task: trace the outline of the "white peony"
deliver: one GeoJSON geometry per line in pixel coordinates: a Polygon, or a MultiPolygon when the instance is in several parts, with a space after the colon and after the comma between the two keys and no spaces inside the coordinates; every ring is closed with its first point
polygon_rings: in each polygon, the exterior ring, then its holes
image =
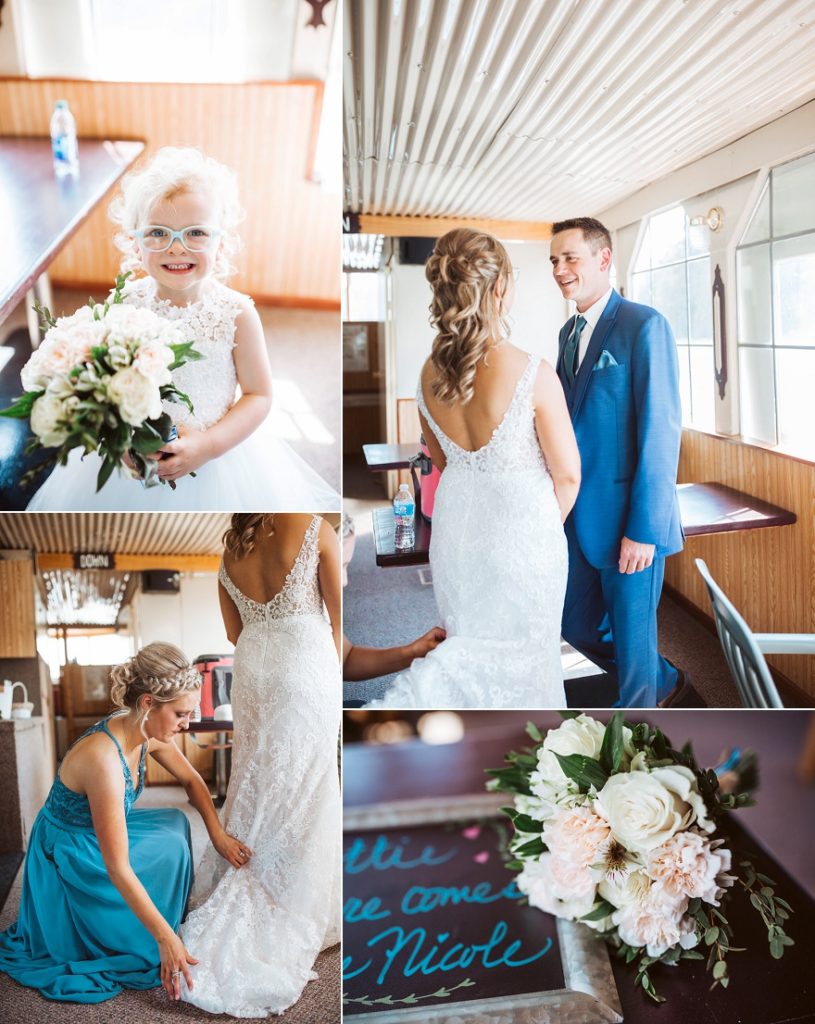
{"type": "Polygon", "coordinates": [[[652,886],[652,881],[642,869],[636,869],[613,877],[606,877],[599,883],[598,888],[599,895],[616,908],[620,909],[629,908],[643,903],[648,895],[652,886]]]}
{"type": "Polygon", "coordinates": [[[67,316],[60,317],[56,319],[57,326],[61,328],[70,328],[77,324],[92,322],[94,319],[94,312],[89,306],[85,305],[80,307],[74,313],[67,316]]]}
{"type": "Polygon", "coordinates": [[[38,391],[44,389],[48,385],[50,378],[45,370],[43,358],[39,348],[33,353],[24,366],[21,371],[21,381],[24,391],[38,391]]]}
{"type": "Polygon", "coordinates": [[[68,431],[62,422],[65,415],[62,401],[54,395],[47,392],[33,403],[31,411],[30,422],[31,429],[45,447],[57,447],[68,437],[68,431]]]}
{"type": "Polygon", "coordinates": [[[574,920],[590,912],[595,900],[596,889],[587,868],[580,867],[573,871],[568,864],[561,862],[553,863],[553,854],[546,852],[535,861],[526,862],[522,871],[516,879],[516,883],[521,891],[528,896],[530,905],[559,917],[574,920]]]}
{"type": "Polygon", "coordinates": [[[158,386],[134,367],[128,367],[116,372],[110,379],[107,385],[107,393],[110,400],[117,405],[122,419],[133,426],[140,426],[145,420],[159,417],[162,412],[161,400],[158,386]]]}
{"type": "Polygon", "coordinates": [[[698,789],[693,771],[681,766],[671,766],[648,771],[632,771],[611,776],[598,795],[595,805],[595,811],[607,820],[616,839],[627,849],[644,856],[676,834],[695,824],[707,832],[713,831],[715,827],[707,816],[707,810],[698,789]]]}
{"type": "Polygon", "coordinates": [[[698,897],[706,902],[718,906],[725,889],[733,884],[734,878],[727,874],[731,866],[731,852],[723,846],[723,840],[712,841],[695,830],[675,834],[664,844],[651,851],[647,864],[648,874],[674,897],[698,897]]]}
{"type": "Polygon", "coordinates": [[[133,365],[143,374],[159,386],[170,384],[172,377],[169,368],[174,359],[173,351],[166,345],[160,342],[150,342],[141,345],[138,349],[133,360],[133,365]]]}
{"type": "Polygon", "coordinates": [[[659,885],[653,885],[641,901],[631,902],[613,913],[612,920],[622,941],[637,948],[645,947],[648,956],[659,957],[678,944],[684,949],[690,949],[698,944],[695,921],[686,915],[687,899],[675,900],[659,885]]]}

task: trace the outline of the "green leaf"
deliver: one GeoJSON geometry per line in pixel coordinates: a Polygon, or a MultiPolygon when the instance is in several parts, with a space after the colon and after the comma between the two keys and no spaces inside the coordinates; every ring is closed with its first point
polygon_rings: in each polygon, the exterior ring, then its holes
{"type": "Polygon", "coordinates": [[[516,853],[526,857],[539,855],[546,851],[547,848],[540,837],[537,837],[515,849],[516,853]]]}
{"type": "Polygon", "coordinates": [[[195,342],[190,341],[169,346],[173,352],[174,360],[168,368],[171,371],[179,368],[187,362],[202,360],[204,356],[194,348],[195,342]]]}
{"type": "Polygon", "coordinates": [[[608,778],[608,774],[596,760],[580,754],[563,755],[556,753],[557,760],[564,774],[568,778],[576,782],[583,792],[587,792],[593,785],[599,792],[605,784],[608,778]]]}
{"type": "Polygon", "coordinates": [[[528,721],[526,725],[526,733],[536,742],[540,743],[543,739],[541,732],[538,728],[532,721],[528,721]]]}
{"type": "Polygon", "coordinates": [[[45,393],[44,389],[37,391],[31,391],[25,392],[14,401],[11,406],[6,409],[0,411],[0,415],[8,418],[25,419],[30,417],[32,407],[35,401],[45,393]]]}
{"type": "Polygon", "coordinates": [[[607,725],[600,753],[600,765],[609,776],[618,770],[621,762],[624,749],[623,734],[623,711],[616,711],[607,725]]]}
{"type": "Polygon", "coordinates": [[[568,709],[563,709],[558,711],[558,713],[562,719],[566,720],[573,719],[579,717],[582,713],[581,711],[568,709]]]}
{"type": "Polygon", "coordinates": [[[515,811],[509,807],[500,809],[509,816],[513,822],[516,830],[529,833],[541,833],[543,829],[542,823],[534,819],[529,815],[515,811]]]}
{"type": "Polygon", "coordinates": [[[103,487],[110,477],[116,466],[116,462],[112,459],[106,456],[100,469],[97,479],[96,492],[98,493],[103,487]]]}
{"type": "Polygon", "coordinates": [[[720,931],[718,927],[712,926],[706,930],[704,937],[705,944],[709,946],[713,944],[719,937],[720,931]]]}
{"type": "Polygon", "coordinates": [[[727,973],[727,965],[725,961],[719,960],[714,964],[712,972],[714,978],[718,980],[722,979],[727,973]]]}
{"type": "Polygon", "coordinates": [[[779,939],[774,938],[769,944],[770,955],[775,959],[782,959],[784,952],[784,947],[779,939]]]}
{"type": "Polygon", "coordinates": [[[604,899],[598,899],[590,912],[578,919],[585,922],[599,921],[607,917],[615,911],[615,907],[604,899]]]}

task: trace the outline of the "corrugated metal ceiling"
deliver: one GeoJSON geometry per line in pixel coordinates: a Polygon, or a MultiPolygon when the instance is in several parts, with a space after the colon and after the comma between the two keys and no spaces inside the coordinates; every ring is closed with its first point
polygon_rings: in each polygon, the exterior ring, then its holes
{"type": "Polygon", "coordinates": [[[815,97],[815,5],[811,0],[373,0],[346,0],[345,11],[344,124],[347,209],[360,213],[473,217],[546,221],[569,215],[598,213],[650,182],[729,143],[815,97]]]}
{"type": "Polygon", "coordinates": [[[221,539],[229,523],[229,513],[157,513],[40,513],[36,514],[14,513],[0,513],[0,548],[25,549],[41,553],[100,551],[136,555],[219,555],[224,550],[221,539]]]}

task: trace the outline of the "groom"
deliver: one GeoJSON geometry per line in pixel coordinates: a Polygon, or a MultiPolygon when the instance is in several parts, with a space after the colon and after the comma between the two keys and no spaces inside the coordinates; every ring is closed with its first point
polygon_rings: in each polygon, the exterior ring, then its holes
{"type": "Polygon", "coordinates": [[[688,696],[692,689],[681,673],[657,652],[657,609],[663,582],[665,557],[683,549],[676,488],[681,422],[677,353],[672,331],[666,319],[652,308],[625,300],[609,285],[612,251],[609,231],[593,218],[577,218],[554,223],[550,257],[555,281],[566,299],[576,302],[576,313],[560,331],[557,371],[564,388],[582,461],[582,485],[575,505],[565,525],[569,551],[569,573],[562,627],[564,639],[618,680],[620,707],[670,706],[688,696]]]}

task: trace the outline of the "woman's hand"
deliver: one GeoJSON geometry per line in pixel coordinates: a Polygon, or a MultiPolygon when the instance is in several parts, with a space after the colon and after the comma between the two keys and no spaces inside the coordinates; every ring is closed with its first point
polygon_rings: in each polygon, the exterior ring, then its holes
{"type": "Polygon", "coordinates": [[[179,436],[176,440],[166,443],[160,450],[161,457],[157,470],[160,480],[175,481],[197,470],[213,457],[206,430],[191,430],[183,426],[178,427],[179,436]]]}
{"type": "Polygon", "coordinates": [[[218,853],[235,868],[240,868],[247,864],[253,855],[253,851],[244,843],[222,830],[220,835],[213,839],[213,845],[218,853]]]}
{"type": "Polygon", "coordinates": [[[181,976],[185,980],[188,990],[192,991],[193,984],[188,965],[194,965],[200,962],[189,954],[180,938],[172,932],[158,941],[161,965],[161,982],[164,989],[172,999],[176,1000],[180,999],[181,989],[181,976]]]}
{"type": "Polygon", "coordinates": [[[446,631],[440,627],[432,627],[427,633],[413,641],[408,648],[412,659],[424,657],[446,639],[446,631]]]}

